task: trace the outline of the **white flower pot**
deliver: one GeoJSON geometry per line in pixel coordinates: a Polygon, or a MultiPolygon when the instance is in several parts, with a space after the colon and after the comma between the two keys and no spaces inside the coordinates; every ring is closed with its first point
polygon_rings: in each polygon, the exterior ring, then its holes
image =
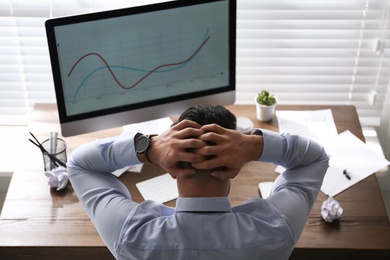
{"type": "Polygon", "coordinates": [[[256,99],[255,97],[256,111],[256,116],[258,120],[266,122],[272,120],[275,111],[276,105],[276,103],[270,106],[268,106],[257,103],[256,99]]]}

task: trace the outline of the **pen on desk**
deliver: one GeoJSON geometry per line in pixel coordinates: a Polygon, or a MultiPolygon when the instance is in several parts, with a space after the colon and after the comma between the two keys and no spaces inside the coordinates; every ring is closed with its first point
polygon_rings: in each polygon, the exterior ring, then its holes
{"type": "MultiPolygon", "coordinates": [[[[57,142],[57,133],[55,132],[51,132],[50,135],[50,153],[55,156],[56,152],[57,142]]],[[[50,169],[56,168],[55,167],[55,162],[52,160],[50,160],[50,169]]]]}
{"type": "Polygon", "coordinates": [[[351,180],[351,177],[348,173],[346,169],[344,169],[343,172],[344,176],[349,180],[351,180]]]}

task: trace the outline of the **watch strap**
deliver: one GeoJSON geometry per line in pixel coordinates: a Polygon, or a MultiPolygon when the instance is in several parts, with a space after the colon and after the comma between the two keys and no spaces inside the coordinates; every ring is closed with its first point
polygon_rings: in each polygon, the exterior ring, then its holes
{"type": "Polygon", "coordinates": [[[147,157],[148,156],[144,153],[137,153],[137,156],[140,162],[143,163],[149,163],[149,164],[151,163],[147,157]]]}

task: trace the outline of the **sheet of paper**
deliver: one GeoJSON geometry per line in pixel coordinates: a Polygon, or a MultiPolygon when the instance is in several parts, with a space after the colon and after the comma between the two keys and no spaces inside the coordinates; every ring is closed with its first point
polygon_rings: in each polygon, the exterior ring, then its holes
{"type": "Polygon", "coordinates": [[[390,162],[370,149],[367,145],[355,136],[350,131],[346,131],[324,142],[324,146],[327,152],[330,156],[330,166],[325,176],[323,184],[321,188],[322,192],[329,196],[334,196],[366,178],[377,171],[389,165],[390,162]],[[350,177],[350,179],[343,173],[344,169],[350,177]]]}
{"type": "Polygon", "coordinates": [[[318,141],[328,136],[337,135],[337,131],[336,127],[331,110],[329,109],[322,110],[286,111],[276,111],[277,118],[280,132],[295,134],[308,137],[318,141]]]}
{"type": "Polygon", "coordinates": [[[142,122],[123,126],[123,130],[127,132],[132,132],[138,129],[141,133],[146,134],[160,134],[169,129],[172,123],[173,123],[171,119],[169,117],[165,117],[159,119],[147,121],[142,122]]]}
{"type": "Polygon", "coordinates": [[[138,164],[136,165],[128,166],[121,169],[119,169],[111,173],[117,177],[119,177],[124,173],[129,171],[131,172],[135,172],[140,173],[142,169],[143,165],[144,164],[138,164]]]}
{"type": "Polygon", "coordinates": [[[141,182],[136,184],[136,186],[145,200],[151,200],[163,203],[173,200],[178,198],[178,193],[176,181],[167,173],[141,182]]]}
{"type": "Polygon", "coordinates": [[[265,199],[269,197],[271,193],[272,189],[274,183],[272,182],[260,182],[258,185],[260,193],[262,198],[265,199]]]}

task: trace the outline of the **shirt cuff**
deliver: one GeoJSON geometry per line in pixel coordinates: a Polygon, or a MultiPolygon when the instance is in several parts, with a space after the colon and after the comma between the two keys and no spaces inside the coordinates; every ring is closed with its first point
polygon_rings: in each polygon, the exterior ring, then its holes
{"type": "Polygon", "coordinates": [[[132,132],[123,132],[118,136],[111,138],[104,139],[98,142],[99,148],[99,152],[102,158],[108,158],[109,162],[108,163],[112,166],[116,168],[121,168],[127,166],[139,164],[141,163],[137,157],[135,150],[134,138],[138,131],[132,132]]]}
{"type": "Polygon", "coordinates": [[[268,130],[261,129],[256,129],[254,133],[259,134],[260,132],[263,136],[263,151],[261,156],[258,161],[265,162],[277,163],[280,159],[280,157],[283,153],[282,152],[284,148],[283,147],[283,142],[284,138],[283,137],[280,133],[268,130]]]}

